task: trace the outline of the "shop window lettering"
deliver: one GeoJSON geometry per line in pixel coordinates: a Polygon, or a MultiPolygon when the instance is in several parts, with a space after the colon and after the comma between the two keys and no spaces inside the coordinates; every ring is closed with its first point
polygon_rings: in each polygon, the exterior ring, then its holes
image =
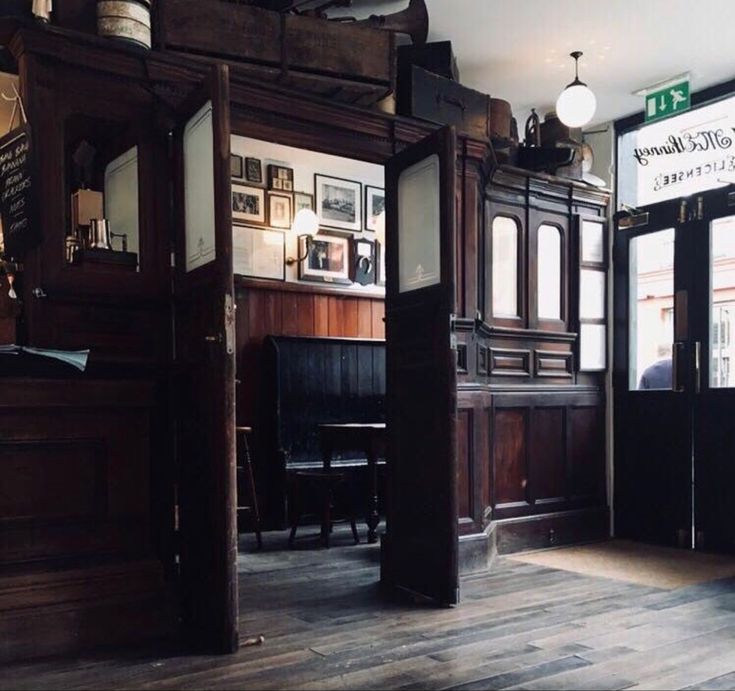
{"type": "Polygon", "coordinates": [[[653,157],[664,156],[687,153],[730,149],[733,144],[733,137],[721,129],[712,129],[679,135],[670,135],[664,144],[656,146],[633,149],[633,155],[640,166],[647,166],[653,157]]]}

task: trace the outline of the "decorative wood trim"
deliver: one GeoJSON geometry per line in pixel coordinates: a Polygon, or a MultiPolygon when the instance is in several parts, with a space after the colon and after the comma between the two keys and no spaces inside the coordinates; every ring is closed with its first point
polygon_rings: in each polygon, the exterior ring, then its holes
{"type": "Polygon", "coordinates": [[[574,374],[574,360],[572,352],[551,351],[541,350],[534,350],[534,372],[537,377],[556,378],[573,378],[574,374]]]}
{"type": "Polygon", "coordinates": [[[579,334],[572,332],[564,332],[540,330],[531,330],[506,327],[498,327],[492,326],[483,321],[479,323],[477,329],[478,335],[490,338],[503,338],[523,340],[534,339],[550,342],[567,343],[573,343],[577,338],[579,334]]]}
{"type": "Polygon", "coordinates": [[[477,349],[477,373],[481,375],[488,375],[490,367],[490,351],[488,347],[482,344],[478,344],[477,349]]]}
{"type": "Polygon", "coordinates": [[[235,289],[249,289],[324,295],[330,296],[377,300],[383,302],[385,298],[384,294],[380,294],[369,292],[360,292],[344,289],[331,288],[324,286],[307,285],[299,283],[277,281],[273,281],[264,279],[248,278],[240,276],[235,276],[234,281],[235,289]]]}
{"type": "Polygon", "coordinates": [[[489,352],[490,356],[489,361],[489,373],[494,376],[527,377],[531,376],[531,350],[513,349],[494,348],[490,347],[489,352]]]}

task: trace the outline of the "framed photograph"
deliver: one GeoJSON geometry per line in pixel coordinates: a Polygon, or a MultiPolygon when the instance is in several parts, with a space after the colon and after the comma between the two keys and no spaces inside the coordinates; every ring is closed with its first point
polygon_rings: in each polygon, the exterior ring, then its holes
{"type": "Polygon", "coordinates": [[[373,232],[377,230],[380,215],[385,212],[385,190],[381,188],[366,185],[365,190],[365,229],[373,232]]]}
{"type": "Polygon", "coordinates": [[[294,195],[294,215],[303,209],[314,210],[314,196],[311,194],[300,192],[296,192],[294,195]]]}
{"type": "Polygon", "coordinates": [[[262,168],[262,164],[260,159],[247,157],[249,158],[245,158],[245,179],[249,182],[260,185],[263,181],[262,168]]]}
{"type": "Polygon", "coordinates": [[[232,216],[233,220],[251,224],[266,225],[265,191],[259,188],[245,185],[232,185],[232,216]]]}
{"type": "Polygon", "coordinates": [[[231,177],[238,179],[243,179],[244,173],[243,157],[236,154],[230,154],[231,170],[231,177]]]}
{"type": "MultiPolygon", "coordinates": [[[[305,260],[299,263],[299,279],[302,280],[343,285],[350,285],[350,237],[320,232],[309,242],[309,250],[305,260]]],[[[299,256],[303,256],[307,248],[307,236],[299,236],[299,256]]]]}
{"type": "Polygon", "coordinates": [[[293,191],[293,169],[277,165],[269,164],[267,168],[268,178],[268,188],[272,189],[288,191],[293,191]]]}
{"type": "Polygon", "coordinates": [[[285,281],[286,235],[284,231],[240,226],[233,226],[233,266],[234,274],[251,277],[285,281]]]}
{"type": "Polygon", "coordinates": [[[362,238],[352,238],[352,278],[354,282],[364,286],[376,284],[376,272],[377,268],[376,255],[376,242],[362,238]]]}
{"type": "Polygon", "coordinates": [[[293,216],[293,202],[292,195],[273,192],[268,192],[268,223],[271,227],[288,229],[291,227],[293,216]]]}
{"type": "Polygon", "coordinates": [[[358,182],[331,177],[315,173],[316,203],[316,212],[320,219],[321,224],[328,227],[357,232],[362,231],[362,184],[358,182]]]}

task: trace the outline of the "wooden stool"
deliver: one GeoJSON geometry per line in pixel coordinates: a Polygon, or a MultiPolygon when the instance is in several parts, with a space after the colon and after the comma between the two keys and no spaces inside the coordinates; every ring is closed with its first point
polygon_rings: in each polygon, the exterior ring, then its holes
{"type": "Polygon", "coordinates": [[[239,534],[239,517],[242,512],[247,512],[252,514],[258,549],[262,549],[261,526],[251,458],[247,438],[252,432],[252,427],[236,426],[237,456],[239,463],[237,469],[237,498],[238,532],[239,534]],[[251,504],[243,504],[244,490],[243,484],[246,484],[251,504]]]}
{"type": "MultiPolygon", "coordinates": [[[[321,519],[321,540],[325,547],[329,547],[332,525],[335,520],[333,516],[334,500],[337,491],[348,485],[346,474],[330,471],[318,470],[296,471],[293,476],[294,501],[295,507],[294,517],[289,538],[289,545],[293,547],[299,522],[305,513],[305,506],[309,496],[313,497],[315,502],[319,508],[321,519]]],[[[355,517],[352,507],[352,496],[347,499],[347,517],[336,520],[349,520],[355,545],[359,543],[359,538],[356,526],[355,517]]]]}

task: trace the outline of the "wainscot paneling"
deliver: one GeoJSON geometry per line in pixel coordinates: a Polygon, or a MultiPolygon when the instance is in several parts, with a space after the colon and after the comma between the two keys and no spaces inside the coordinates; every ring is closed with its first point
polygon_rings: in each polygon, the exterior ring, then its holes
{"type": "Polygon", "coordinates": [[[160,634],[174,626],[174,612],[167,609],[163,546],[158,537],[173,527],[173,511],[170,504],[166,518],[161,493],[155,506],[151,499],[151,484],[158,484],[167,467],[165,456],[152,457],[152,449],[159,448],[160,420],[156,419],[156,385],[148,381],[113,382],[77,378],[70,380],[5,378],[0,393],[0,661],[78,650],[82,646],[117,643],[133,635],[139,640],[160,634]]]}

